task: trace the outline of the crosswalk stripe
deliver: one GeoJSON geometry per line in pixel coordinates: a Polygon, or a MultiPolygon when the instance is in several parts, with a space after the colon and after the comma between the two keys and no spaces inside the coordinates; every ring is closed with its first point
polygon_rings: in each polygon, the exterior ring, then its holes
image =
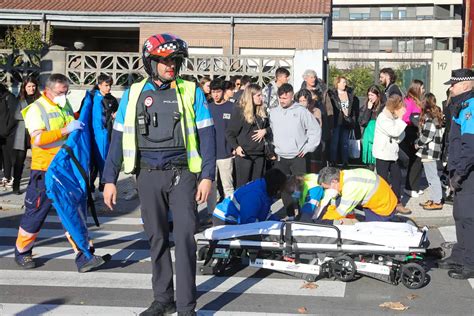
{"type": "MultiPolygon", "coordinates": [[[[147,240],[146,236],[144,232],[136,231],[126,231],[104,230],[89,230],[89,237],[94,240],[119,240],[126,241],[147,240]]],[[[60,229],[43,229],[38,233],[38,238],[59,239],[65,239],[64,230],[60,229]]],[[[2,228],[0,231],[0,237],[17,237],[18,232],[18,228],[2,228]]],[[[195,239],[200,239],[204,238],[202,232],[195,235],[195,239]]],[[[172,234],[170,234],[170,240],[173,240],[172,234]]]]}
{"type": "MultiPolygon", "coordinates": [[[[112,260],[123,261],[150,261],[150,254],[149,250],[139,249],[123,249],[101,248],[96,248],[95,254],[101,256],[107,254],[112,254],[112,260]]],[[[33,254],[34,258],[55,259],[75,259],[75,255],[71,247],[49,247],[41,246],[41,244],[37,243],[38,247],[33,248],[33,254]]],[[[11,246],[0,246],[0,257],[9,258],[14,258],[14,248],[11,246]]],[[[171,250],[172,261],[175,261],[175,257],[174,250],[171,250]]]]}
{"type": "MultiPolygon", "coordinates": [[[[105,217],[98,217],[99,223],[102,224],[124,225],[142,225],[142,223],[141,218],[137,217],[111,217],[113,216],[108,217],[104,216],[105,217]]],[[[58,216],[52,215],[46,218],[45,222],[50,223],[61,223],[61,222],[58,216]]],[[[93,218],[89,217],[87,219],[87,223],[92,224],[94,224],[93,218]]]]}
{"type": "Polygon", "coordinates": [[[457,238],[456,237],[456,231],[455,226],[442,226],[444,227],[439,227],[438,229],[446,242],[456,242],[457,238]]]}
{"type": "MultiPolygon", "coordinates": [[[[97,315],[108,316],[114,316],[118,315],[125,316],[136,316],[146,308],[132,307],[123,307],[79,305],[64,305],[42,304],[1,304],[0,309],[0,315],[11,315],[34,316],[38,315],[59,316],[67,315],[72,316],[97,315]]],[[[196,313],[200,316],[216,315],[217,316],[267,316],[284,316],[299,315],[297,314],[292,314],[248,312],[220,311],[200,310],[196,313]]]]}
{"type": "MultiPolygon", "coordinates": [[[[81,274],[76,272],[61,271],[17,270],[0,270],[0,285],[31,286],[45,286],[75,288],[79,287],[94,288],[133,289],[151,289],[151,275],[140,273],[128,273],[106,272],[95,271],[95,272],[81,274]]],[[[296,279],[257,278],[239,277],[227,277],[209,276],[197,275],[196,282],[198,291],[202,292],[248,294],[281,295],[287,295],[289,294],[301,296],[340,297],[344,297],[346,284],[338,281],[318,281],[318,289],[301,288],[305,281],[296,279]]]]}

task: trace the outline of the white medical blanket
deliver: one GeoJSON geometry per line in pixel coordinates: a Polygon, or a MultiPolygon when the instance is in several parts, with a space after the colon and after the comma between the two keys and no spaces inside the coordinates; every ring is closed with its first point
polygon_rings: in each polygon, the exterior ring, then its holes
{"type": "MultiPolygon", "coordinates": [[[[378,245],[382,245],[390,247],[418,247],[422,239],[423,233],[419,231],[417,227],[406,223],[384,222],[360,222],[353,225],[340,225],[336,226],[341,232],[341,239],[378,245]]],[[[255,223],[239,225],[216,226],[205,230],[204,237],[209,240],[238,239],[242,239],[246,236],[264,235],[279,236],[281,233],[281,227],[284,223],[276,221],[267,221],[255,223]]],[[[337,238],[337,233],[334,228],[308,225],[296,223],[292,223],[292,236],[323,237],[337,238]]]]}

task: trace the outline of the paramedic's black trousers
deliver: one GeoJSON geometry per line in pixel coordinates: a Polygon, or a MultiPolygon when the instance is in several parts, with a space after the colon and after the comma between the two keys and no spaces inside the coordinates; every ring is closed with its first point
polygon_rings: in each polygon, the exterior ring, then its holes
{"type": "Polygon", "coordinates": [[[149,240],[150,246],[152,270],[152,284],[155,300],[164,303],[172,302],[174,298],[172,259],[170,254],[169,239],[168,211],[172,212],[173,224],[173,231],[176,259],[175,263],[176,271],[176,298],[177,310],[181,312],[195,309],[196,303],[196,243],[194,237],[199,222],[195,198],[197,182],[197,176],[186,170],[179,171],[167,170],[153,170],[141,169],[137,176],[138,191],[141,205],[141,211],[145,232],[149,240]],[[179,181],[174,180],[179,172],[180,174],[179,181]]]}
{"type": "Polygon", "coordinates": [[[469,270],[474,270],[474,214],[473,210],[474,194],[474,173],[472,170],[467,178],[463,181],[461,190],[457,191],[454,196],[453,214],[455,222],[456,230],[457,242],[454,246],[452,252],[452,258],[457,262],[464,265],[465,268],[469,270]]]}

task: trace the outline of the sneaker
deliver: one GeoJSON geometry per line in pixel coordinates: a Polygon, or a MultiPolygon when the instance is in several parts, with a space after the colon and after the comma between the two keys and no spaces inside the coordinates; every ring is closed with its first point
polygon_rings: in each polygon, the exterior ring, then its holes
{"type": "Polygon", "coordinates": [[[103,257],[94,255],[90,260],[87,260],[83,253],[78,253],[76,257],[76,263],[78,270],[79,273],[84,273],[92,270],[99,267],[111,259],[111,255],[107,255],[103,257]]]}
{"type": "Polygon", "coordinates": [[[424,190],[418,190],[417,193],[419,195],[423,195],[424,194],[424,190]]]}
{"type": "Polygon", "coordinates": [[[423,207],[424,210],[442,210],[443,208],[443,204],[441,203],[436,203],[432,202],[432,203],[423,207]]]}
{"type": "Polygon", "coordinates": [[[15,262],[21,267],[25,269],[31,269],[36,267],[36,263],[35,262],[30,254],[26,254],[22,255],[15,255],[15,262]]]}
{"type": "Polygon", "coordinates": [[[176,306],[175,302],[166,303],[166,304],[158,302],[159,301],[153,301],[153,302],[150,307],[138,315],[143,316],[160,316],[168,314],[172,314],[176,312],[176,306]]]}
{"type": "Polygon", "coordinates": [[[128,193],[124,198],[126,201],[130,201],[135,199],[138,198],[138,193],[137,189],[134,189],[128,193]]]}
{"type": "Polygon", "coordinates": [[[8,187],[13,187],[14,178],[13,177],[5,183],[5,186],[8,187]]]}
{"type": "Polygon", "coordinates": [[[189,311],[181,312],[178,312],[178,316],[193,316],[197,315],[195,311],[193,310],[189,311]]]}
{"type": "Polygon", "coordinates": [[[415,191],[404,189],[404,192],[409,196],[415,198],[419,197],[418,191],[415,191]]]}
{"type": "Polygon", "coordinates": [[[428,200],[422,203],[419,203],[419,206],[424,207],[429,205],[433,203],[433,202],[432,200],[428,200]]]}
{"type": "Polygon", "coordinates": [[[402,203],[398,203],[395,210],[399,213],[401,214],[408,215],[412,213],[410,209],[406,208],[402,203]]]}
{"type": "Polygon", "coordinates": [[[453,205],[453,200],[454,198],[452,194],[448,196],[444,199],[444,203],[449,205],[453,205]]]}

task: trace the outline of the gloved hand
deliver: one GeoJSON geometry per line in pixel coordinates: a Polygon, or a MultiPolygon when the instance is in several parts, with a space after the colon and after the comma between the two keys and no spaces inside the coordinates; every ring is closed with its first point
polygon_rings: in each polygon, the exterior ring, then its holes
{"type": "Polygon", "coordinates": [[[78,130],[78,129],[82,130],[85,125],[83,122],[77,120],[73,120],[67,125],[65,129],[67,135],[68,134],[72,133],[74,130],[78,130]]]}
{"type": "Polygon", "coordinates": [[[461,189],[461,185],[463,181],[462,177],[459,174],[455,173],[454,174],[450,179],[450,187],[451,187],[453,191],[457,191],[461,189]]]}

